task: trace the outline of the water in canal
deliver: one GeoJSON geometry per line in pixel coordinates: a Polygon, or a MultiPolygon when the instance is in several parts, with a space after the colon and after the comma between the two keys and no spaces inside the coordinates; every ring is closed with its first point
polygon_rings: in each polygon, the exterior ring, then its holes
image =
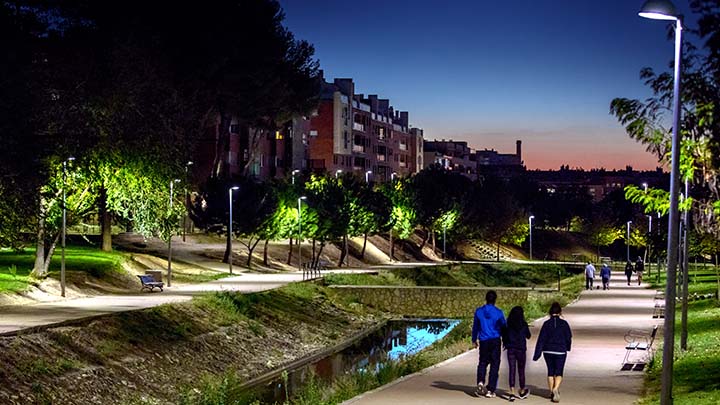
{"type": "MultiPolygon", "coordinates": [[[[432,320],[392,321],[364,338],[360,339],[345,349],[317,361],[288,372],[287,391],[290,397],[314,374],[318,378],[328,381],[339,375],[355,371],[376,371],[386,361],[399,359],[403,356],[412,355],[427,347],[446,336],[460,321],[454,320],[432,320]]],[[[254,389],[265,403],[282,403],[285,399],[286,388],[282,379],[278,379],[268,384],[254,389]]]]}

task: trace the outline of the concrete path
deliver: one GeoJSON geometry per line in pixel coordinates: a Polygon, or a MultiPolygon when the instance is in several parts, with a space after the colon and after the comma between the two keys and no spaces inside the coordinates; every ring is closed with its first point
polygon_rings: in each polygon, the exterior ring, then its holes
{"type": "MultiPolygon", "coordinates": [[[[162,292],[130,294],[126,295],[105,295],[28,305],[17,305],[0,307],[0,334],[16,331],[36,326],[51,324],[109,313],[147,308],[173,302],[181,302],[190,300],[193,296],[212,291],[236,291],[247,293],[267,290],[279,287],[289,283],[302,280],[302,272],[293,272],[289,273],[263,274],[248,273],[199,284],[167,288],[162,292]]],[[[333,272],[367,272],[367,270],[330,270],[322,273],[333,272]]]]}
{"type": "MultiPolygon", "coordinates": [[[[573,332],[573,347],[568,356],[564,380],[560,390],[562,404],[631,404],[638,398],[642,384],[643,372],[619,371],[625,352],[624,334],[629,328],[650,329],[656,324],[662,324],[662,320],[652,319],[654,291],[637,285],[627,286],[624,274],[614,271],[610,291],[596,290],[584,291],[578,301],[564,309],[564,317],[569,323],[573,332]]],[[[506,352],[503,351],[497,399],[474,398],[476,368],[478,352],[473,350],[431,369],[350,400],[344,403],[358,405],[391,404],[396,405],[495,403],[504,402],[508,384],[506,352]]],[[[531,389],[531,395],[526,401],[516,400],[519,404],[550,404],[545,365],[542,358],[537,362],[531,361],[532,353],[540,327],[545,318],[531,324],[532,338],[528,346],[527,384],[531,389]]]]}

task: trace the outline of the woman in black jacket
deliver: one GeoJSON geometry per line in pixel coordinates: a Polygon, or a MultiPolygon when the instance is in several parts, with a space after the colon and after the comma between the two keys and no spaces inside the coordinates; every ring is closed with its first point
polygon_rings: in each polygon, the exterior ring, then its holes
{"type": "Polygon", "coordinates": [[[529,395],[530,391],[525,384],[525,373],[527,341],[531,336],[529,328],[524,316],[524,309],[520,306],[515,306],[510,310],[502,336],[503,346],[507,351],[507,355],[509,370],[509,383],[510,393],[508,398],[510,402],[514,401],[516,396],[515,387],[515,379],[516,369],[519,379],[519,398],[526,399],[529,395]]]}
{"type": "Polygon", "coordinates": [[[551,306],[549,312],[550,317],[542,326],[536,345],[533,360],[537,361],[542,354],[545,360],[548,371],[548,385],[551,392],[551,402],[560,402],[559,388],[562,381],[567,352],[571,350],[572,334],[569,325],[565,320],[561,318],[562,310],[559,303],[555,302],[551,306]]]}

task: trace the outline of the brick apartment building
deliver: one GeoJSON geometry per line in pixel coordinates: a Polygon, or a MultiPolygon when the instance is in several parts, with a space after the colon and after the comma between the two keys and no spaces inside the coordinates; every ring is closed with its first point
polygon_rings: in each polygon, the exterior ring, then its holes
{"type": "Polygon", "coordinates": [[[339,78],[330,83],[323,80],[321,92],[321,99],[316,113],[310,119],[307,143],[308,167],[311,171],[333,173],[339,170],[364,176],[367,171],[372,171],[370,178],[375,181],[386,181],[391,179],[394,172],[398,176],[406,176],[419,172],[423,167],[423,130],[409,127],[409,113],[405,111],[396,111],[390,104],[389,99],[381,99],[376,95],[356,94],[353,80],[348,78],[339,78]]]}

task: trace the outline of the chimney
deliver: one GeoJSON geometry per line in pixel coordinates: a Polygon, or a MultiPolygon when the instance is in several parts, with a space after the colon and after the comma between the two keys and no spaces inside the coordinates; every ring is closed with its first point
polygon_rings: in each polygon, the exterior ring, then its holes
{"type": "Polygon", "coordinates": [[[517,140],[516,143],[516,155],[519,160],[522,161],[522,142],[521,140],[517,140]]]}

